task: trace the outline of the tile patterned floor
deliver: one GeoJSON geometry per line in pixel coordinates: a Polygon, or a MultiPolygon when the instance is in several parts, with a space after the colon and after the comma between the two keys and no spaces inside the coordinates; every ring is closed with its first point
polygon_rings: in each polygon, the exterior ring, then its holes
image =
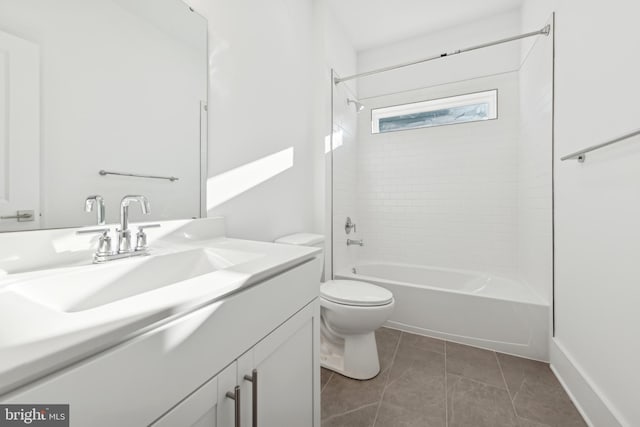
{"type": "Polygon", "coordinates": [[[547,364],[385,328],[376,331],[382,373],[370,381],[355,381],[324,369],[321,374],[322,384],[322,427],[507,427],[586,427],[585,423],[553,374],[547,364]]]}

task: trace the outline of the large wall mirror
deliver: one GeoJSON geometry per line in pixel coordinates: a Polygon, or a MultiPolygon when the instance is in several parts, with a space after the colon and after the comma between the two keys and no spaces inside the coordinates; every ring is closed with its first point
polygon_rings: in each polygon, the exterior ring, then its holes
{"type": "Polygon", "coordinates": [[[97,223],[95,212],[85,213],[85,198],[97,194],[105,198],[107,223],[119,222],[119,201],[126,194],[146,195],[151,203],[151,214],[143,217],[139,209],[131,209],[131,221],[195,218],[203,215],[206,168],[207,32],[207,21],[179,0],[0,0],[0,218],[0,231],[12,231],[83,226],[97,223]]]}

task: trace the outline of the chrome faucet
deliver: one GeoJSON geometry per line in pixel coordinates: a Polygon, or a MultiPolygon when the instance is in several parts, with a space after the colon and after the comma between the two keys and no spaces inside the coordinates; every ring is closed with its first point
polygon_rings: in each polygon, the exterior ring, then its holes
{"type": "Polygon", "coordinates": [[[347,246],[357,245],[360,246],[364,246],[363,240],[362,239],[356,240],[351,239],[347,239],[347,246]]]}
{"type": "Polygon", "coordinates": [[[105,225],[105,205],[103,197],[99,195],[93,195],[87,197],[85,201],[85,212],[90,213],[95,207],[97,214],[97,225],[105,225]]]}
{"type": "Polygon", "coordinates": [[[348,217],[346,218],[345,227],[345,232],[346,234],[350,234],[351,232],[352,231],[356,232],[356,224],[353,222],[352,221],[350,217],[348,217]]]}
{"type": "Polygon", "coordinates": [[[128,227],[129,206],[131,202],[136,202],[140,203],[143,214],[148,215],[150,212],[150,205],[147,198],[141,195],[128,195],[123,197],[120,207],[120,227],[117,231],[118,235],[118,253],[122,254],[132,252],[133,250],[131,246],[131,233],[128,227]]]}
{"type": "MultiPolygon", "coordinates": [[[[160,227],[160,224],[150,224],[138,226],[138,231],[136,235],[136,245],[132,248],[131,239],[131,232],[129,229],[129,207],[131,202],[136,202],[140,203],[143,214],[150,214],[150,206],[148,200],[145,196],[139,196],[128,195],[123,198],[121,202],[120,217],[120,228],[116,230],[118,237],[117,249],[111,251],[111,245],[110,228],[89,229],[77,231],[77,234],[101,234],[99,239],[98,250],[93,254],[94,263],[101,263],[112,260],[148,254],[149,250],[147,246],[147,234],[143,231],[147,228],[160,227]]],[[[101,214],[104,221],[104,213],[99,214],[99,221],[101,214]]],[[[90,204],[97,203],[100,207],[100,200],[90,204]]],[[[88,201],[87,200],[87,206],[91,203],[88,201]]],[[[100,225],[104,225],[103,221],[100,225]]]]}

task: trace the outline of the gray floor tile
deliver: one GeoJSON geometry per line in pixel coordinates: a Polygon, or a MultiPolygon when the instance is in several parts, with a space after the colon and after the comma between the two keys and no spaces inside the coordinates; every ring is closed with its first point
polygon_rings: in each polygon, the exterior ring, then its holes
{"type": "MultiPolygon", "coordinates": [[[[403,333],[400,339],[393,363],[390,370],[388,381],[391,383],[402,376],[408,370],[420,370],[429,375],[440,374],[444,375],[444,361],[445,363],[444,353],[439,352],[429,351],[430,345],[420,345],[421,339],[426,337],[419,337],[414,335],[403,333]]],[[[421,341],[426,344],[429,341],[421,341]]]]}
{"type": "Polygon", "coordinates": [[[561,387],[550,387],[546,384],[525,379],[513,402],[516,411],[520,417],[546,424],[551,427],[585,427],[586,424],[577,410],[569,398],[561,387]]]}
{"type": "Polygon", "coordinates": [[[414,411],[385,402],[381,403],[375,423],[375,427],[445,427],[445,418],[437,414],[426,413],[423,411],[414,411]]]}
{"type": "Polygon", "coordinates": [[[399,349],[392,370],[394,377],[390,377],[384,391],[381,401],[415,414],[421,414],[435,420],[441,420],[443,424],[446,416],[445,411],[446,392],[445,387],[444,357],[437,353],[426,351],[420,353],[420,358],[414,356],[410,357],[399,349]],[[402,369],[397,369],[400,364],[404,365],[402,369]]]}
{"type": "MultiPolygon", "coordinates": [[[[322,390],[321,399],[321,411],[322,419],[342,414],[372,403],[378,403],[381,398],[391,364],[401,335],[401,331],[385,328],[381,328],[376,331],[376,338],[381,368],[380,374],[376,377],[367,381],[352,380],[334,372],[322,390]]],[[[323,371],[330,372],[328,369],[323,371]]]]}
{"type": "Polygon", "coordinates": [[[516,412],[519,417],[551,427],[582,427],[586,424],[557,379],[546,363],[539,362],[502,354],[497,354],[513,401],[516,412]]]}
{"type": "Polygon", "coordinates": [[[420,350],[437,352],[438,353],[444,353],[445,347],[445,341],[438,339],[414,334],[406,333],[402,333],[402,338],[403,342],[416,349],[420,350]]]}
{"type": "Polygon", "coordinates": [[[517,417],[518,421],[518,427],[550,427],[550,426],[530,420],[525,419],[523,418],[517,417]]]}
{"type": "Polygon", "coordinates": [[[374,403],[345,414],[336,416],[323,420],[322,425],[324,427],[369,427],[373,426],[374,421],[378,405],[378,403],[374,403]]]}
{"type": "Polygon", "coordinates": [[[321,395],[321,414],[323,420],[333,416],[342,414],[370,404],[376,403],[380,401],[386,380],[387,376],[387,372],[383,372],[375,378],[367,381],[361,381],[350,379],[338,374],[334,374],[328,382],[321,395]]]}
{"type": "Polygon", "coordinates": [[[453,427],[518,427],[518,422],[507,390],[503,388],[498,388],[463,377],[447,374],[447,396],[448,426],[453,427]]]}
{"type": "Polygon", "coordinates": [[[444,344],[433,339],[410,334],[403,333],[400,339],[387,384],[384,393],[375,426],[442,426],[446,425],[444,353],[430,350],[444,350],[444,344]]]}
{"type": "Polygon", "coordinates": [[[547,363],[536,361],[499,353],[497,353],[497,357],[504,376],[507,387],[513,397],[517,394],[525,379],[533,380],[547,384],[551,386],[558,384],[559,385],[554,375],[550,369],[547,363]]]}
{"type": "Polygon", "coordinates": [[[472,379],[499,388],[506,388],[495,353],[492,351],[476,348],[454,343],[446,342],[446,368],[448,373],[472,379]]]}
{"type": "Polygon", "coordinates": [[[381,327],[376,334],[382,373],[370,381],[353,380],[324,369],[321,373],[322,391],[322,425],[332,427],[372,427],[375,422],[376,427],[448,426],[455,427],[582,427],[586,425],[547,364],[466,346],[389,329],[381,327]]]}
{"type": "Polygon", "coordinates": [[[320,378],[321,382],[321,390],[324,389],[330,378],[333,374],[333,372],[327,369],[323,368],[321,368],[321,374],[320,378]]]}
{"type": "Polygon", "coordinates": [[[376,341],[377,345],[381,371],[388,369],[391,364],[393,358],[399,341],[401,336],[401,332],[397,330],[386,328],[379,328],[376,332],[376,341]]]}
{"type": "Polygon", "coordinates": [[[376,423],[376,426],[444,426],[446,422],[446,414],[445,403],[446,397],[444,359],[444,345],[442,341],[410,334],[402,333],[384,392],[376,423]]]}

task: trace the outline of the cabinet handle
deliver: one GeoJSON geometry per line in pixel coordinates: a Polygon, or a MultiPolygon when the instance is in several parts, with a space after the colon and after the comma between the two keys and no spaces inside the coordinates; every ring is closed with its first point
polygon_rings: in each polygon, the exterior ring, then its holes
{"type": "Polygon", "coordinates": [[[257,369],[254,369],[251,375],[244,375],[244,379],[252,383],[252,427],[258,427],[258,373],[257,369]]]}
{"type": "Polygon", "coordinates": [[[34,211],[32,210],[18,210],[15,215],[3,216],[0,217],[0,219],[4,220],[9,219],[16,219],[18,223],[19,222],[27,222],[34,221],[34,211]]]}
{"type": "Polygon", "coordinates": [[[235,427],[241,427],[241,423],[240,418],[241,420],[240,389],[239,385],[234,387],[234,392],[227,392],[226,397],[234,400],[235,423],[234,422],[235,427]]]}

